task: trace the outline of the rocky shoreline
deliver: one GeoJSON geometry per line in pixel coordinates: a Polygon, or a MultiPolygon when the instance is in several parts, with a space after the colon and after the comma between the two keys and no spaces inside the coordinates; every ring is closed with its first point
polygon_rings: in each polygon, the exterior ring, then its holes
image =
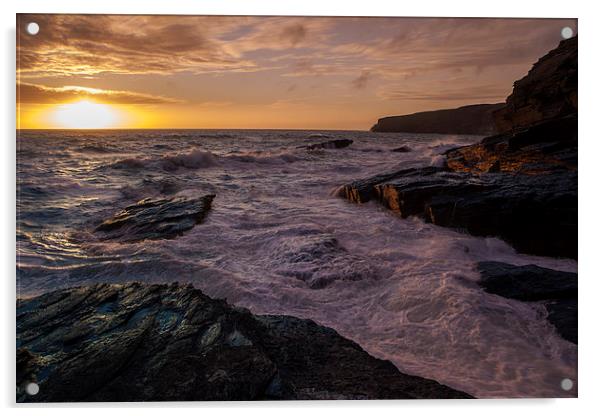
{"type": "Polygon", "coordinates": [[[462,229],[479,236],[495,236],[504,239],[520,252],[555,257],[577,258],[577,37],[560,42],[559,47],[541,58],[523,79],[517,81],[504,107],[494,112],[493,116],[500,134],[485,138],[479,143],[447,151],[444,167],[427,167],[420,169],[406,169],[352,182],[341,187],[340,195],[356,203],[376,200],[402,217],[417,216],[437,225],[462,229]]]}
{"type": "Polygon", "coordinates": [[[17,402],[125,401],[289,400],[296,399],[371,399],[472,398],[466,394],[430,380],[401,373],[391,362],[374,358],[353,342],[312,321],[286,316],[252,314],[248,310],[228,305],[225,301],[212,299],[190,286],[130,283],[123,285],[101,284],[55,291],[34,298],[17,300],[17,402]],[[28,382],[36,382],[41,388],[36,396],[28,396],[23,389],[28,382]]]}
{"type": "MultiPolygon", "coordinates": [[[[432,380],[400,372],[391,362],[374,358],[354,342],[312,321],[281,315],[257,315],[218,299],[212,299],[193,287],[176,284],[156,285],[133,282],[125,284],[102,284],[58,290],[28,299],[17,299],[17,402],[272,400],[315,399],[411,399],[472,398],[467,394],[432,380]],[[27,395],[24,387],[32,381],[40,386],[39,395],[27,395]]],[[[479,143],[447,151],[444,166],[405,169],[351,182],[342,187],[339,194],[355,204],[376,200],[402,218],[416,216],[437,225],[459,229],[475,235],[500,237],[522,253],[577,259],[577,38],[563,41],[557,49],[544,56],[516,86],[504,106],[490,113],[500,133],[486,138],[479,143]]],[[[518,266],[494,262],[481,262],[476,266],[481,277],[478,283],[487,293],[544,306],[548,320],[565,340],[577,344],[577,275],[533,266],[518,266]]],[[[207,219],[215,194],[194,198],[145,199],[125,208],[93,229],[99,239],[126,243],[179,237],[207,219]]],[[[346,148],[354,142],[348,138],[305,145],[307,151],[346,148]]],[[[329,280],[306,279],[309,287],[317,290],[330,284],[329,280]]],[[[334,239],[327,241],[327,254],[343,250],[334,239]]],[[[400,153],[412,152],[410,147],[402,146],[391,150],[400,153]]]]}
{"type": "Polygon", "coordinates": [[[479,283],[487,292],[508,298],[528,302],[543,303],[548,314],[547,319],[564,339],[577,344],[578,336],[577,330],[578,326],[577,299],[577,274],[547,269],[533,265],[519,266],[490,261],[478,263],[477,268],[481,276],[479,283]]]}
{"type": "MultiPolygon", "coordinates": [[[[446,151],[444,166],[405,169],[351,182],[340,188],[339,195],[355,203],[377,201],[402,218],[417,216],[430,223],[462,230],[474,235],[500,237],[520,252],[543,256],[577,259],[578,249],[577,226],[577,184],[577,37],[560,42],[559,46],[540,59],[523,79],[517,81],[504,107],[496,110],[493,115],[499,134],[485,138],[479,143],[446,151]]],[[[512,299],[543,304],[547,312],[547,319],[564,339],[577,344],[577,274],[556,271],[535,266],[517,266],[494,262],[480,262],[477,267],[481,277],[479,283],[487,292],[512,299]]]]}

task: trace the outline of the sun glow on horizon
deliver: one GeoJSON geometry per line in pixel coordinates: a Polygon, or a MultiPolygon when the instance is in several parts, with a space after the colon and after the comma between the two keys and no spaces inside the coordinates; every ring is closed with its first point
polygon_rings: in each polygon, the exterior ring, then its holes
{"type": "Polygon", "coordinates": [[[121,118],[120,113],[113,106],[88,100],[81,100],[75,102],[58,105],[51,111],[50,120],[59,127],[73,129],[98,129],[109,128],[117,126],[121,118]]]}

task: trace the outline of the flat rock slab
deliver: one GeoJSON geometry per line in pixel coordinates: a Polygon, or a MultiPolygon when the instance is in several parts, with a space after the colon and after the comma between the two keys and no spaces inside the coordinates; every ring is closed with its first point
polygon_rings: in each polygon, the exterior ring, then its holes
{"type": "Polygon", "coordinates": [[[338,140],[333,140],[311,145],[306,146],[306,149],[310,150],[327,149],[335,149],[344,148],[350,146],[353,142],[353,140],[347,139],[336,139],[338,140]]]}
{"type": "Polygon", "coordinates": [[[563,170],[537,175],[521,175],[509,173],[484,173],[477,175],[466,172],[452,172],[443,168],[427,167],[426,168],[408,169],[356,181],[342,187],[340,195],[354,202],[363,203],[375,199],[402,217],[417,216],[437,225],[461,229],[478,236],[497,236],[510,243],[520,252],[547,256],[577,258],[577,173],[563,170]]]}
{"type": "Polygon", "coordinates": [[[540,122],[532,126],[518,129],[511,132],[485,138],[479,143],[452,149],[446,152],[446,165],[452,171],[479,173],[484,172],[505,172],[535,175],[564,170],[577,171],[578,162],[577,129],[577,113],[563,117],[540,122]]]}
{"type": "Polygon", "coordinates": [[[192,199],[180,197],[168,199],[144,199],[133,205],[129,206],[114,216],[100,224],[95,230],[103,239],[125,242],[134,242],[149,239],[166,239],[178,237],[204,220],[208,213],[215,195],[207,195],[200,198],[192,199]]]}
{"type": "Polygon", "coordinates": [[[425,398],[470,398],[470,396],[430,380],[400,373],[392,363],[372,357],[353,342],[342,337],[333,330],[309,321],[288,316],[254,315],[247,310],[230,306],[225,301],[212,299],[190,286],[129,284],[123,285],[102,284],[52,292],[30,299],[17,301],[17,401],[21,402],[257,400],[262,399],[402,399],[425,398]],[[41,387],[36,396],[27,396],[23,386],[33,381],[41,387]]]}
{"type": "Polygon", "coordinates": [[[480,262],[477,268],[481,275],[479,283],[487,292],[508,298],[524,301],[542,301],[548,312],[548,320],[555,326],[562,337],[577,344],[577,330],[578,326],[577,317],[577,294],[578,282],[576,273],[558,271],[540,267],[534,265],[518,266],[497,262],[480,262]]]}

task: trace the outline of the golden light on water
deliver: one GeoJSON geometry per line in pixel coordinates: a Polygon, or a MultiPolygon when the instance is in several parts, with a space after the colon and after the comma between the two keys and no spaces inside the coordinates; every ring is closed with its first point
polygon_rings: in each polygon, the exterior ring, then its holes
{"type": "Polygon", "coordinates": [[[118,110],[111,105],[99,103],[87,100],[82,100],[75,102],[62,104],[55,107],[50,114],[50,118],[57,127],[77,129],[99,129],[116,127],[119,124],[121,116],[118,110]]]}

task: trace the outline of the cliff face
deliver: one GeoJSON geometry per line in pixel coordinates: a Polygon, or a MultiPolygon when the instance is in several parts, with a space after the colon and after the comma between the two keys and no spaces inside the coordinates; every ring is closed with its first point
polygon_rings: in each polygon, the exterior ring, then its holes
{"type": "Polygon", "coordinates": [[[447,151],[445,168],[408,169],[353,182],[342,188],[341,195],[354,202],[377,200],[403,218],[414,215],[438,225],[463,229],[475,235],[501,237],[521,252],[547,256],[577,258],[577,38],[561,41],[558,47],[541,58],[523,79],[516,82],[504,108],[495,112],[496,123],[503,133],[483,139],[480,143],[447,151]]]}
{"type": "Polygon", "coordinates": [[[493,119],[493,112],[502,108],[505,104],[499,103],[497,104],[480,104],[461,107],[454,109],[450,109],[422,112],[407,115],[386,117],[379,119],[377,123],[370,130],[374,132],[397,132],[420,133],[461,134],[477,134],[482,135],[495,133],[495,127],[493,119]]]}
{"type": "Polygon", "coordinates": [[[498,132],[504,132],[519,128],[527,127],[536,123],[577,113],[577,67],[578,59],[577,36],[561,42],[558,47],[539,59],[525,77],[515,82],[512,94],[507,98],[505,107],[494,112],[493,116],[498,132]]]}
{"type": "Polygon", "coordinates": [[[470,172],[506,172],[530,174],[538,174],[559,170],[575,171],[577,167],[577,37],[560,42],[558,47],[547,54],[537,62],[525,77],[515,83],[512,94],[508,97],[506,106],[494,113],[494,119],[501,134],[486,138],[481,143],[452,150],[448,153],[447,164],[448,168],[455,171],[470,172]]]}

